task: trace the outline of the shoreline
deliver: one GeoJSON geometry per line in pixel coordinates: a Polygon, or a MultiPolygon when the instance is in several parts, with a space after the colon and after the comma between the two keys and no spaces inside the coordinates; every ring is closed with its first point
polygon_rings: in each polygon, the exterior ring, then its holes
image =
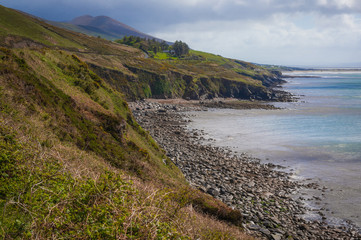
{"type": "Polygon", "coordinates": [[[138,122],[144,129],[149,131],[152,136],[166,151],[169,158],[181,169],[187,180],[191,185],[209,194],[231,206],[240,209],[244,217],[245,222],[244,227],[247,232],[257,237],[262,237],[268,239],[285,239],[290,236],[294,239],[349,239],[361,237],[360,233],[351,226],[347,228],[331,226],[326,223],[321,211],[317,212],[322,220],[318,221],[308,222],[300,216],[311,210],[305,207],[301,199],[293,199],[295,195],[303,189],[323,190],[315,183],[303,183],[291,179],[291,174],[276,170],[283,167],[269,163],[267,164],[260,163],[260,160],[244,154],[239,156],[226,148],[216,147],[211,144],[202,144],[205,140],[201,131],[194,130],[188,131],[185,126],[190,121],[185,112],[205,110],[209,107],[216,107],[220,106],[225,108],[246,109],[254,108],[271,109],[276,109],[263,102],[256,102],[242,101],[235,104],[233,99],[226,99],[206,100],[209,102],[191,101],[176,99],[165,99],[159,100],[151,99],[145,101],[129,103],[134,115],[138,122]]]}
{"type": "Polygon", "coordinates": [[[176,98],[178,99],[148,99],[145,101],[152,103],[156,103],[166,105],[173,105],[192,108],[201,108],[205,110],[209,108],[216,108],[237,109],[266,109],[264,110],[280,109],[264,101],[259,101],[241,100],[233,98],[216,98],[204,100],[188,100],[182,99],[176,98]]]}

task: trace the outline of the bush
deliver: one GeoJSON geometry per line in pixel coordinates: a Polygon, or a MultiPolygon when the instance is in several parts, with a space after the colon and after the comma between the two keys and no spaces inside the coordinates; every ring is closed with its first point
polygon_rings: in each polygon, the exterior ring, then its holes
{"type": "Polygon", "coordinates": [[[131,182],[124,181],[121,176],[110,172],[104,172],[97,180],[91,179],[76,179],[64,171],[61,163],[54,159],[49,159],[45,162],[35,156],[26,155],[23,147],[15,141],[15,137],[7,129],[0,127],[0,206],[2,214],[0,218],[0,238],[12,239],[19,238],[40,238],[47,239],[54,238],[77,239],[102,239],[139,238],[148,239],[181,236],[173,223],[168,221],[170,217],[160,206],[169,206],[171,199],[167,198],[168,192],[153,192],[150,196],[136,190],[131,182]],[[33,167],[28,168],[30,161],[33,167]]]}

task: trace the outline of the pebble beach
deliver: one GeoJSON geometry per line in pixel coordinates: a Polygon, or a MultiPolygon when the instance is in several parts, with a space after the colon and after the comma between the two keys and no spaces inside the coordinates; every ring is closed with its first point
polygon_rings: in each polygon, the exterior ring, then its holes
{"type": "MultiPolygon", "coordinates": [[[[205,192],[222,201],[231,207],[239,209],[244,217],[244,222],[243,226],[248,233],[258,238],[279,240],[284,239],[361,239],[360,230],[355,228],[351,223],[347,226],[332,226],[327,224],[327,220],[322,211],[313,212],[319,216],[319,220],[308,221],[301,217],[309,211],[315,211],[306,207],[302,198],[299,194],[302,189],[312,189],[321,191],[324,189],[316,183],[310,182],[304,183],[291,178],[292,173],[281,171],[283,167],[272,163],[264,164],[258,159],[246,154],[236,154],[230,149],[215,146],[204,138],[202,131],[196,129],[190,130],[186,127],[190,120],[189,111],[206,111],[207,107],[222,106],[227,107],[227,102],[211,101],[207,103],[180,101],[166,101],[144,100],[136,102],[128,103],[135,117],[140,125],[157,141],[160,146],[166,150],[168,156],[182,171],[190,185],[205,192]]],[[[252,103],[248,104],[243,103],[236,108],[249,107],[272,109],[269,105],[252,103]]]]}

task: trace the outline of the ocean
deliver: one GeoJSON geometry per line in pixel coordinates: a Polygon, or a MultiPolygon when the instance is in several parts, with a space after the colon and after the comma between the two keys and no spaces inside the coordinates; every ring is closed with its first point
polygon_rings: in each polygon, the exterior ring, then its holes
{"type": "MultiPolygon", "coordinates": [[[[283,85],[283,89],[295,95],[300,97],[299,101],[291,103],[274,103],[281,110],[247,110],[215,109],[205,112],[194,113],[190,127],[204,130],[206,136],[214,140],[213,144],[230,148],[239,153],[245,152],[261,159],[264,163],[270,162],[281,165],[286,167],[286,171],[292,172],[295,179],[312,181],[328,188],[323,192],[309,192],[309,194],[318,195],[322,198],[322,203],[314,201],[306,202],[313,208],[324,208],[330,224],[342,224],[349,219],[361,228],[361,72],[341,71],[320,71],[318,72],[293,72],[294,78],[287,79],[287,83],[283,85]],[[304,75],[310,76],[304,79],[304,75]]],[[[311,212],[308,216],[311,220],[313,216],[311,212]]]]}

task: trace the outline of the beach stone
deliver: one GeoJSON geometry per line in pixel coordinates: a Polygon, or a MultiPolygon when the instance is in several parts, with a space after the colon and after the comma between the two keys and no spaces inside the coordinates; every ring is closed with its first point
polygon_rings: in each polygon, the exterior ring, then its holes
{"type": "Polygon", "coordinates": [[[267,220],[265,221],[263,221],[263,225],[268,228],[273,228],[273,226],[272,222],[271,222],[267,220]]]}
{"type": "Polygon", "coordinates": [[[266,198],[268,198],[272,196],[273,196],[273,194],[269,192],[267,192],[263,194],[266,198]]]}
{"type": "Polygon", "coordinates": [[[257,230],[257,231],[261,229],[261,227],[259,225],[255,224],[251,224],[247,225],[248,229],[253,230],[257,230]]]}
{"type": "Polygon", "coordinates": [[[268,229],[264,228],[261,228],[259,231],[268,236],[272,234],[271,233],[268,229]]]}
{"type": "Polygon", "coordinates": [[[207,193],[213,196],[219,196],[220,194],[221,193],[217,190],[213,188],[209,188],[208,190],[207,188],[207,193]]]}
{"type": "Polygon", "coordinates": [[[255,183],[252,181],[248,183],[248,186],[251,188],[255,186],[255,183]]]}
{"type": "Polygon", "coordinates": [[[282,240],[282,235],[278,234],[271,234],[272,239],[275,240],[282,240]]]}

